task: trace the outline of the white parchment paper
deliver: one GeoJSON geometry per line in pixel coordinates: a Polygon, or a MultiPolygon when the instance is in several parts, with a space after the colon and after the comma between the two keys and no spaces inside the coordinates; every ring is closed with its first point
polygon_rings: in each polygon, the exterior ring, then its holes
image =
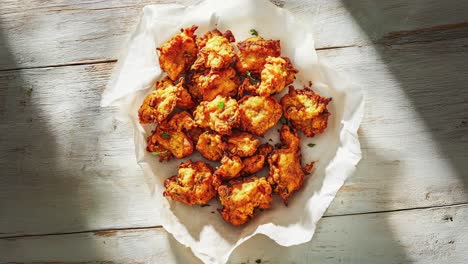
{"type": "MultiPolygon", "coordinates": [[[[363,96],[360,88],[325,65],[318,58],[314,48],[314,40],[310,26],[298,22],[291,13],[274,5],[266,0],[207,0],[195,6],[167,5],[152,5],[144,7],[142,17],[115,69],[102,98],[101,106],[116,106],[120,108],[127,121],[133,123],[135,148],[138,162],[141,166],[152,192],[162,225],[169,232],[181,243],[191,248],[194,254],[206,263],[225,263],[234,249],[248,239],[257,234],[264,234],[282,246],[292,246],[310,241],[320,219],[346,178],[351,175],[361,157],[360,146],[357,133],[363,114],[363,96]],[[263,38],[281,40],[282,56],[288,56],[299,71],[295,85],[297,89],[312,80],[313,90],[324,96],[334,98],[328,107],[331,114],[328,127],[324,134],[310,138],[302,137],[303,165],[316,160],[314,172],[307,177],[303,189],[296,193],[290,198],[288,207],[284,206],[280,200],[275,198],[271,210],[266,210],[242,227],[234,227],[224,222],[215,210],[221,206],[213,199],[207,207],[189,206],[163,198],[163,182],[165,178],[176,174],[176,169],[182,160],[174,160],[168,163],[159,163],[158,159],[145,151],[146,140],[155,126],[138,124],[137,111],[145,96],[150,92],[155,81],[165,76],[159,66],[156,49],[182,28],[193,25],[198,25],[197,35],[199,36],[216,27],[222,31],[230,29],[238,42],[250,37],[249,29],[256,29],[263,38]],[[309,143],[317,144],[313,148],[306,146],[309,143]]],[[[273,140],[278,143],[279,138],[276,127],[264,136],[263,141],[273,140]]],[[[187,158],[194,160],[202,159],[198,154],[194,154],[187,158]]],[[[264,171],[257,176],[266,176],[268,172],[264,171]]],[[[282,97],[286,90],[276,98],[282,97]]]]}

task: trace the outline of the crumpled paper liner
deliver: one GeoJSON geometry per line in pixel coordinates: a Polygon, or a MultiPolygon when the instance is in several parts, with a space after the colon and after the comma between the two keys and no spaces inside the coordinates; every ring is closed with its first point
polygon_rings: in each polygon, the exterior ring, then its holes
{"type": "MultiPolygon", "coordinates": [[[[360,146],[357,133],[363,114],[363,96],[360,88],[322,63],[318,58],[314,48],[314,39],[310,28],[296,20],[289,11],[279,8],[265,0],[237,0],[223,1],[207,0],[195,6],[185,6],[174,4],[145,6],[143,10],[143,16],[115,68],[107,87],[102,96],[101,106],[117,106],[134,128],[134,140],[137,159],[145,175],[155,201],[154,205],[160,213],[161,225],[181,243],[191,248],[194,254],[206,263],[226,263],[233,250],[246,240],[257,234],[264,234],[283,246],[292,246],[310,241],[315,231],[317,223],[348,176],[352,174],[361,156],[360,146]],[[234,227],[224,221],[216,210],[221,205],[213,199],[208,207],[190,206],[168,200],[162,195],[164,179],[176,174],[176,168],[182,161],[175,159],[168,163],[159,163],[158,158],[145,151],[146,140],[155,126],[138,124],[137,111],[145,96],[150,92],[155,81],[162,78],[164,74],[160,69],[156,49],[180,29],[194,24],[198,25],[197,36],[217,27],[223,32],[228,29],[232,31],[238,42],[250,37],[250,29],[256,29],[265,39],[281,39],[282,55],[290,58],[299,72],[294,86],[299,89],[312,80],[313,90],[322,95],[333,98],[328,108],[331,113],[327,130],[323,133],[312,138],[302,137],[301,145],[303,165],[316,161],[313,173],[306,177],[304,187],[290,198],[288,207],[284,206],[278,197],[274,198],[271,209],[263,212],[242,227],[234,227]],[[312,148],[307,146],[310,142],[316,145],[312,148]]],[[[261,141],[273,140],[272,144],[279,142],[278,125],[267,133],[261,141]]],[[[195,161],[203,158],[198,154],[193,154],[189,158],[195,161]]],[[[263,170],[257,176],[267,176],[267,171],[263,170]]],[[[286,93],[286,88],[277,98],[286,93]]]]}

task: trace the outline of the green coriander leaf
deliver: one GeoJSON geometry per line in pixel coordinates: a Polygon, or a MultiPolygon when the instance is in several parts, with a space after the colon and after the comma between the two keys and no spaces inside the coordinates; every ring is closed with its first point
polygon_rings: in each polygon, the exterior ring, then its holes
{"type": "Polygon", "coordinates": [[[254,29],[250,29],[250,34],[254,36],[258,36],[258,32],[254,29]]]}
{"type": "Polygon", "coordinates": [[[167,151],[163,151],[159,152],[160,151],[154,151],[156,152],[151,152],[152,155],[156,156],[160,155],[165,156],[167,155],[167,151]]]}
{"type": "Polygon", "coordinates": [[[287,123],[288,125],[288,121],[283,115],[280,120],[282,124],[286,125],[287,123]]]}
{"type": "Polygon", "coordinates": [[[172,137],[167,133],[163,132],[162,134],[161,132],[161,136],[166,139],[170,139],[172,137]]]}
{"type": "Polygon", "coordinates": [[[217,108],[220,109],[224,109],[225,105],[225,103],[226,102],[222,101],[218,103],[217,108]]]}
{"type": "Polygon", "coordinates": [[[249,78],[252,83],[256,83],[258,81],[252,76],[250,71],[246,71],[246,74],[248,78],[249,78]]]}
{"type": "Polygon", "coordinates": [[[309,147],[313,147],[317,144],[310,143],[306,145],[309,147]]]}

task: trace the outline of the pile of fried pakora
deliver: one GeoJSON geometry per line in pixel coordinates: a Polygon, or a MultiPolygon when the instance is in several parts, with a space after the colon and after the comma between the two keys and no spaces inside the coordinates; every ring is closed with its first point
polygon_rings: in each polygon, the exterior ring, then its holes
{"type": "Polygon", "coordinates": [[[302,166],[299,131],[309,138],[326,130],[329,114],[327,106],[331,99],[322,97],[307,87],[297,90],[292,85],[297,71],[287,57],[281,57],[280,40],[268,40],[259,36],[255,30],[251,30],[252,37],[236,44],[238,52],[234,46],[235,38],[231,31],[221,32],[215,29],[198,38],[195,34],[197,25],[182,30],[158,48],[160,67],[168,76],[156,83],[154,89],[145,99],[138,112],[140,124],[157,124],[147,143],[147,150],[164,162],[174,158],[182,159],[197,151],[207,160],[219,162],[219,166],[214,168],[204,161],[188,161],[180,164],[176,175],[166,179],[164,196],[189,205],[204,205],[214,198],[218,198],[222,206],[219,211],[224,220],[234,225],[242,225],[263,209],[270,208],[274,192],[287,204],[288,198],[302,187],[305,176],[312,166],[302,166]],[[274,146],[261,142],[265,133],[281,120],[284,126],[279,130],[281,143],[274,146]],[[288,87],[289,92],[278,101],[274,96],[288,87]],[[266,177],[256,176],[265,166],[269,172],[266,177]]]}

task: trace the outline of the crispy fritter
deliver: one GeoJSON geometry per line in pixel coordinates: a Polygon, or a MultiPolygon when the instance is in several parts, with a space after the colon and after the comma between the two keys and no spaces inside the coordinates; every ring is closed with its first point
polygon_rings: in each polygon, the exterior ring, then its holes
{"type": "Polygon", "coordinates": [[[227,149],[231,154],[236,155],[240,157],[245,157],[253,155],[257,150],[258,145],[259,147],[260,141],[256,137],[249,133],[240,131],[234,131],[227,139],[227,149]]]}
{"type": "Polygon", "coordinates": [[[237,177],[240,176],[240,173],[244,167],[242,160],[239,156],[229,155],[225,155],[221,160],[221,165],[215,172],[215,174],[221,177],[221,179],[226,180],[232,179],[237,177]]]}
{"type": "Polygon", "coordinates": [[[264,96],[268,96],[277,93],[281,92],[285,86],[293,82],[295,77],[297,70],[293,68],[288,58],[276,57],[268,57],[261,73],[261,82],[256,92],[259,95],[264,96]]]}
{"type": "Polygon", "coordinates": [[[169,160],[173,155],[177,158],[182,158],[190,155],[193,151],[193,143],[185,132],[189,131],[195,127],[195,123],[191,116],[188,112],[181,112],[176,114],[169,120],[167,120],[158,125],[152,135],[148,139],[147,150],[151,152],[161,152],[153,154],[158,155],[162,160],[169,160]]]}
{"type": "Polygon", "coordinates": [[[213,174],[212,168],[207,164],[201,161],[193,162],[190,160],[178,166],[178,174],[169,178],[164,181],[164,185],[166,189],[163,194],[165,196],[177,201],[190,205],[198,204],[202,205],[208,203],[212,198],[216,196],[216,191],[219,181],[213,174]]]}
{"type": "Polygon", "coordinates": [[[281,103],[285,117],[290,121],[295,128],[303,132],[308,137],[312,137],[317,134],[321,133],[327,128],[328,118],[330,114],[327,109],[327,105],[333,99],[322,97],[307,87],[301,90],[297,90],[290,86],[288,94],[281,98],[281,103]]]}
{"type": "Polygon", "coordinates": [[[238,104],[236,100],[229,97],[218,96],[210,102],[205,101],[201,102],[194,112],[194,117],[197,125],[203,128],[209,128],[213,130],[222,135],[227,135],[231,134],[232,129],[238,125],[239,119],[239,108],[238,104]]]}
{"type": "Polygon", "coordinates": [[[272,97],[250,96],[245,96],[239,103],[240,126],[244,130],[252,133],[258,136],[263,136],[267,130],[274,126],[281,117],[282,115],[281,105],[278,103],[276,99],[272,97]]]}
{"type": "Polygon", "coordinates": [[[145,98],[143,103],[140,107],[138,112],[140,124],[159,123],[166,119],[176,106],[178,96],[181,88],[176,86],[170,86],[163,89],[157,89],[152,92],[145,98]]]}
{"type": "Polygon", "coordinates": [[[209,160],[213,161],[217,161],[221,159],[223,155],[225,148],[225,144],[222,140],[221,135],[213,132],[205,132],[200,135],[196,145],[196,149],[200,152],[202,156],[209,160]]]}
{"type": "Polygon", "coordinates": [[[174,109],[177,106],[184,109],[194,107],[195,105],[189,93],[183,87],[184,81],[182,77],[178,84],[174,85],[173,81],[166,77],[163,80],[156,82],[154,91],[149,94],[145,99],[138,112],[140,123],[144,124],[151,123],[160,123],[166,119],[174,109]]]}
{"type": "Polygon", "coordinates": [[[165,149],[171,152],[174,157],[178,158],[183,158],[189,155],[193,152],[193,146],[192,142],[188,136],[184,132],[170,129],[166,129],[166,128],[160,125],[155,130],[152,135],[148,139],[148,148],[150,149],[152,145],[157,146],[155,145],[160,145],[165,149]]]}
{"type": "Polygon", "coordinates": [[[198,27],[196,26],[192,26],[184,29],[181,29],[181,33],[175,35],[168,41],[164,43],[161,47],[156,50],[160,50],[159,62],[161,67],[168,75],[172,80],[176,80],[184,71],[189,69],[196,59],[198,50],[196,43],[196,36],[194,33],[198,27]]]}
{"type": "Polygon", "coordinates": [[[192,70],[207,69],[219,69],[226,68],[233,63],[234,59],[236,58],[236,54],[233,46],[229,43],[235,41],[234,37],[230,31],[228,31],[223,35],[217,29],[207,33],[197,41],[200,50],[199,50],[196,61],[194,63],[191,68],[192,70]]]}
{"type": "Polygon", "coordinates": [[[195,128],[196,126],[195,122],[189,112],[183,111],[184,112],[177,113],[173,115],[167,123],[168,124],[161,124],[161,126],[166,127],[168,128],[166,129],[174,129],[178,131],[189,131],[195,128]]]}
{"type": "Polygon", "coordinates": [[[241,181],[231,181],[229,185],[221,185],[218,189],[219,198],[223,207],[224,208],[218,210],[225,221],[237,226],[245,223],[253,217],[257,208],[264,209],[270,208],[270,204],[272,200],[272,195],[271,197],[272,189],[268,182],[263,178],[252,178],[241,181]]]}
{"type": "Polygon", "coordinates": [[[267,157],[273,150],[273,146],[267,143],[260,145],[258,149],[256,154],[252,156],[244,158],[243,161],[244,167],[242,171],[241,170],[241,175],[251,175],[261,170],[264,166],[267,159],[267,157]]]}
{"type": "Polygon", "coordinates": [[[152,137],[150,137],[149,136],[146,150],[152,154],[153,155],[159,157],[159,160],[160,162],[167,161],[171,160],[173,157],[172,153],[168,150],[157,143],[158,142],[153,142],[151,141],[152,137]]]}
{"type": "MultiPolygon", "coordinates": [[[[176,103],[176,107],[178,107],[182,109],[190,109],[194,108],[197,104],[195,102],[192,98],[191,93],[190,95],[189,91],[184,88],[182,89],[181,89],[176,103]]],[[[185,82],[185,79],[181,78],[181,83],[180,85],[182,88],[185,82]]]]}
{"type": "Polygon", "coordinates": [[[237,89],[240,83],[240,78],[236,75],[236,71],[232,67],[224,69],[218,70],[206,70],[202,72],[196,72],[191,75],[191,81],[190,85],[196,87],[190,87],[189,90],[199,98],[204,101],[210,101],[214,99],[217,95],[234,97],[237,93],[237,89]]]}
{"type": "Polygon", "coordinates": [[[236,66],[239,72],[244,73],[248,71],[257,73],[261,72],[264,66],[266,58],[270,56],[275,57],[279,57],[281,53],[280,40],[266,40],[261,37],[257,36],[249,38],[244,41],[238,43],[237,46],[239,50],[239,59],[237,62],[236,66]]]}
{"type": "Polygon", "coordinates": [[[288,203],[288,197],[292,195],[292,193],[300,189],[303,184],[305,174],[302,168],[301,161],[301,155],[299,143],[300,141],[296,131],[291,130],[290,126],[283,125],[280,132],[281,140],[285,145],[281,148],[273,151],[268,160],[270,167],[268,178],[268,182],[274,186],[274,191],[282,198],[285,205],[288,203]]]}

